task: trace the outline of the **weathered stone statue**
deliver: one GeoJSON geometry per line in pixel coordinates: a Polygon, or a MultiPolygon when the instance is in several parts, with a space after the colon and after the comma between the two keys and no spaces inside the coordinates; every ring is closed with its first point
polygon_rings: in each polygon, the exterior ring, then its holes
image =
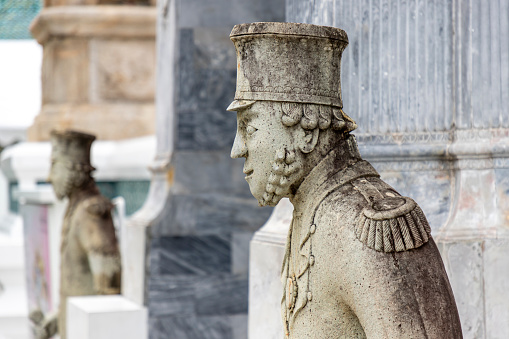
{"type": "Polygon", "coordinates": [[[244,172],[251,191],[261,206],[275,206],[282,197],[289,197],[295,209],[288,236],[282,271],[284,290],[281,309],[287,338],[345,338],[462,338],[461,326],[453,294],[438,250],[431,236],[431,230],[421,208],[410,198],[401,196],[396,190],[381,180],[375,169],[360,156],[354,136],[350,134],[357,126],[343,111],[340,82],[340,65],[341,55],[348,42],[346,32],[336,28],[294,23],[254,23],[235,26],[230,36],[236,47],[238,68],[236,98],[227,110],[237,111],[237,132],[231,154],[233,158],[245,158],[244,172]]]}
{"type": "MultiPolygon", "coordinates": [[[[66,339],[66,298],[70,296],[96,295],[103,294],[118,294],[120,290],[120,256],[111,214],[112,205],[109,200],[101,195],[90,173],[94,170],[90,163],[90,148],[95,136],[74,131],[57,132],[53,131],[51,135],[52,150],[49,180],[58,199],[70,198],[63,222],[61,243],[60,298],[58,317],[58,330],[61,339],[66,339]]],[[[37,330],[39,338],[50,338],[57,329],[56,319],[49,319],[43,320],[33,315],[32,320],[40,325],[37,330]]]]}

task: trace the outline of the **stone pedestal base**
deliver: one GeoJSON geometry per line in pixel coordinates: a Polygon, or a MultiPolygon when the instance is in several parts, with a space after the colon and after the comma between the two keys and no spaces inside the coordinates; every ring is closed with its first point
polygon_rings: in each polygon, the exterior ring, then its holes
{"type": "Polygon", "coordinates": [[[509,270],[507,270],[509,254],[509,239],[476,239],[470,240],[438,243],[454,293],[460,317],[465,338],[506,338],[509,331],[509,325],[507,321],[509,317],[508,299],[509,281],[509,270]]]}
{"type": "Polygon", "coordinates": [[[97,5],[89,6],[61,6],[44,8],[31,25],[31,32],[44,49],[42,68],[42,106],[41,111],[28,131],[28,141],[44,141],[49,139],[49,133],[53,128],[61,129],[70,128],[92,133],[99,139],[115,140],[155,134],[155,109],[154,103],[155,81],[155,47],[156,11],[154,7],[120,5],[115,6],[97,5]]]}

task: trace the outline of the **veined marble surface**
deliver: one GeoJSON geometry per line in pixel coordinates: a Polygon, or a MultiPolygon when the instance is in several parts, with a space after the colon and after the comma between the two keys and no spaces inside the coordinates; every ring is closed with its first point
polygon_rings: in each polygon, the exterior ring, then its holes
{"type": "Polygon", "coordinates": [[[264,21],[280,21],[284,19],[284,0],[270,1],[214,1],[194,0],[178,1],[162,0],[158,2],[158,71],[156,105],[158,124],[158,157],[170,160],[167,176],[156,184],[168,183],[169,191],[160,213],[150,222],[152,241],[148,251],[148,269],[147,298],[151,339],[247,339],[248,279],[248,263],[249,241],[252,235],[269,217],[271,209],[260,210],[255,200],[251,197],[242,173],[242,161],[231,160],[229,156],[235,133],[235,114],[225,111],[234,94],[236,62],[234,49],[228,37],[232,27],[239,22],[264,21]]]}

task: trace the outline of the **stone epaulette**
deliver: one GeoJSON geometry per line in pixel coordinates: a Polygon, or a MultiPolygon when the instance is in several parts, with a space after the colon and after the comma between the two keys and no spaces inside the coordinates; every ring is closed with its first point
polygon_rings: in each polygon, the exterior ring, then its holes
{"type": "Polygon", "coordinates": [[[364,195],[369,204],[363,209],[360,215],[355,229],[356,237],[368,247],[377,251],[387,253],[404,251],[417,248],[428,242],[431,233],[431,229],[422,210],[415,201],[410,198],[397,195],[395,191],[389,190],[382,193],[366,180],[362,179],[355,182],[354,185],[359,192],[364,195]]]}
{"type": "Polygon", "coordinates": [[[371,249],[382,252],[399,252],[412,249],[417,248],[428,242],[431,230],[424,214],[418,205],[411,199],[407,197],[388,197],[381,200],[375,201],[372,205],[365,208],[359,218],[356,230],[356,235],[358,239],[371,249]]]}

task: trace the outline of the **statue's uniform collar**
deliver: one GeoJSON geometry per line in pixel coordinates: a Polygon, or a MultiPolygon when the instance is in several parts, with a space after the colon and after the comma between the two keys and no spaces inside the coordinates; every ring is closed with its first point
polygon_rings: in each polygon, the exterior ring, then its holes
{"type": "MultiPolygon", "coordinates": [[[[341,157],[342,150],[338,149],[333,149],[311,170],[299,187],[291,201],[294,206],[294,211],[299,214],[304,213],[304,219],[308,219],[312,220],[314,216],[314,210],[325,197],[334,190],[341,186],[361,177],[379,177],[378,172],[367,161],[350,159],[345,162],[341,157]]],[[[306,222],[306,220],[301,221],[306,222]]]]}

